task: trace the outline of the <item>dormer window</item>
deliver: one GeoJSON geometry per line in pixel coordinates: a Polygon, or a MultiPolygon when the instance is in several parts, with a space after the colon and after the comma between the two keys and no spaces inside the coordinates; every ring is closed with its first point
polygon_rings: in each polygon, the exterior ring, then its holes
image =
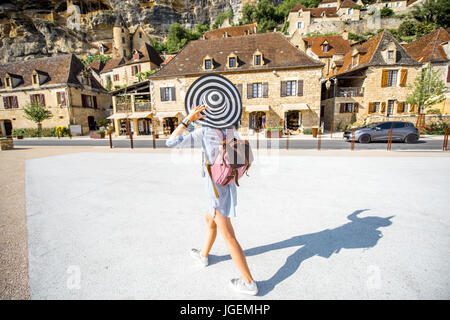
{"type": "Polygon", "coordinates": [[[206,56],[203,61],[203,69],[206,70],[212,70],[214,66],[213,59],[211,58],[212,57],[206,56]]]}
{"type": "Polygon", "coordinates": [[[32,77],[32,83],[35,85],[39,84],[39,76],[37,74],[33,74],[32,77]]]}
{"type": "Polygon", "coordinates": [[[347,10],[347,14],[350,15],[354,13],[354,9],[352,8],[348,8],[347,10]]]}
{"type": "Polygon", "coordinates": [[[103,54],[104,54],[104,50],[103,46],[100,46],[100,53],[103,54]]]}
{"type": "Polygon", "coordinates": [[[249,35],[249,30],[245,30],[245,34],[248,35],[249,35]]]}
{"type": "Polygon", "coordinates": [[[228,37],[228,36],[227,32],[224,32],[223,35],[224,38],[228,37]]]}
{"type": "Polygon", "coordinates": [[[393,50],[389,50],[388,53],[388,59],[394,59],[394,51],[393,50]]]}
{"type": "Polygon", "coordinates": [[[11,87],[12,86],[11,83],[11,79],[8,77],[6,77],[5,80],[5,86],[7,87],[11,87]]]}
{"type": "Polygon", "coordinates": [[[263,57],[262,53],[260,51],[256,51],[253,55],[253,65],[256,66],[262,66],[264,64],[263,57]]]}
{"type": "Polygon", "coordinates": [[[237,68],[238,66],[238,60],[237,56],[233,53],[231,53],[227,58],[227,67],[230,68],[237,68]]]}
{"type": "Polygon", "coordinates": [[[299,10],[298,13],[298,17],[301,17],[302,15],[302,10],[299,10]]]}
{"type": "Polygon", "coordinates": [[[322,44],[322,51],[325,52],[329,52],[330,50],[330,46],[328,42],[326,41],[325,40],[322,44]]]}

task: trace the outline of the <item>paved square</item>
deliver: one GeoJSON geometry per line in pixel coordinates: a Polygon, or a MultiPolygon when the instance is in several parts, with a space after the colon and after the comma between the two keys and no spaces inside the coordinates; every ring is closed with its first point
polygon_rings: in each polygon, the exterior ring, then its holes
{"type": "MultiPolygon", "coordinates": [[[[333,157],[280,155],[276,156],[262,155],[257,157],[248,177],[243,178],[238,191],[238,218],[233,219],[237,237],[245,251],[250,268],[260,288],[258,299],[450,299],[450,236],[449,195],[450,179],[449,158],[415,157],[333,157]]],[[[205,235],[204,216],[206,210],[203,179],[200,175],[200,154],[185,151],[181,153],[76,153],[26,161],[26,187],[30,290],[33,299],[246,299],[228,289],[228,280],[238,274],[219,233],[210,258],[211,265],[205,269],[197,265],[188,254],[189,248],[202,246],[205,235]]]]}

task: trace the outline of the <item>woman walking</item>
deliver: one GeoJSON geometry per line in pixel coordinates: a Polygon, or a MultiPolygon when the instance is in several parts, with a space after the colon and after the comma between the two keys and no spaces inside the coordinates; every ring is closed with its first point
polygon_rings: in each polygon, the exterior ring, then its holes
{"type": "MultiPolygon", "coordinates": [[[[230,284],[235,291],[245,294],[255,295],[259,292],[257,286],[253,279],[246,261],[245,255],[239,243],[236,238],[234,230],[229,217],[236,217],[237,192],[235,183],[224,185],[213,184],[212,180],[208,174],[206,165],[203,162],[203,176],[206,176],[206,191],[209,211],[206,215],[207,234],[205,244],[201,250],[195,249],[191,249],[190,255],[206,267],[208,264],[208,255],[215,241],[218,229],[224,239],[228,250],[242,277],[230,280],[230,284]]],[[[208,108],[203,104],[191,109],[189,114],[174,131],[165,144],[169,147],[189,147],[193,145],[201,145],[204,153],[209,163],[213,163],[219,153],[219,148],[222,143],[215,129],[205,126],[196,129],[185,135],[182,135],[187,128],[193,128],[192,123],[207,116],[205,114],[201,115],[200,113],[208,108]]],[[[230,123],[229,129],[221,129],[224,136],[231,133],[238,139],[234,126],[230,123]]]]}

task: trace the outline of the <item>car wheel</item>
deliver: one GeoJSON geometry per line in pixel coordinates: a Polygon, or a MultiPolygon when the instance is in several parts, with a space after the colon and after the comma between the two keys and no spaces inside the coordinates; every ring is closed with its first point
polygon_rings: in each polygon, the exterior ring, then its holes
{"type": "Polygon", "coordinates": [[[358,140],[359,143],[369,143],[371,139],[370,136],[371,135],[365,134],[361,136],[360,137],[358,140]]]}
{"type": "Polygon", "coordinates": [[[405,139],[405,142],[409,144],[414,143],[416,143],[418,141],[418,137],[416,135],[412,134],[408,135],[405,139]]]}

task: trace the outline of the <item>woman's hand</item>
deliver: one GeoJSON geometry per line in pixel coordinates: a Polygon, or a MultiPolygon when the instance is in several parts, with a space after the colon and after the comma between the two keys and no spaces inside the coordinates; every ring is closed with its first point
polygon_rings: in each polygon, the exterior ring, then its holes
{"type": "Polygon", "coordinates": [[[191,111],[187,117],[191,122],[197,121],[199,119],[206,117],[206,115],[201,115],[199,114],[207,108],[208,107],[203,104],[204,105],[198,105],[198,106],[194,108],[194,105],[192,105],[191,111]]]}

